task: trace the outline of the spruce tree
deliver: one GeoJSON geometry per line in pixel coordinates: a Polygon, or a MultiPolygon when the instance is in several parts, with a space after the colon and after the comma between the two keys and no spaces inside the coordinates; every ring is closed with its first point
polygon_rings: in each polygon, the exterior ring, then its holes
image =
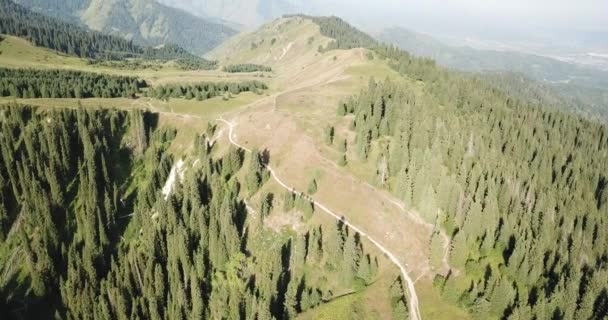
{"type": "Polygon", "coordinates": [[[317,192],[317,184],[316,179],[313,178],[310,182],[307,189],[308,193],[308,194],[313,195],[317,192]]]}

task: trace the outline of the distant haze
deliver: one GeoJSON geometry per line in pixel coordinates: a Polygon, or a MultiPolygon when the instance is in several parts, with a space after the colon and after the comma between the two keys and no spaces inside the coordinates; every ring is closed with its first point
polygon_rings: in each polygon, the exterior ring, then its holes
{"type": "Polygon", "coordinates": [[[449,36],[461,38],[473,37],[503,41],[553,42],[554,45],[574,45],[600,47],[608,47],[608,1],[604,0],[435,0],[414,1],[410,0],[333,0],[327,1],[313,0],[319,13],[329,13],[347,17],[357,24],[372,29],[378,29],[395,25],[440,36],[449,36]]]}
{"type": "Polygon", "coordinates": [[[414,18],[417,23],[438,23],[465,24],[488,23],[495,25],[501,24],[506,27],[516,27],[521,24],[526,25],[533,24],[547,28],[566,29],[576,29],[600,31],[608,31],[608,1],[602,0],[453,0],[427,0],[423,1],[401,0],[378,0],[374,1],[364,0],[332,0],[328,1],[318,1],[317,7],[321,8],[323,3],[332,10],[351,9],[349,13],[361,12],[369,15],[389,17],[394,20],[399,16],[410,18],[414,18]]]}
{"type": "Polygon", "coordinates": [[[205,9],[229,8],[236,13],[227,20],[239,20],[238,12],[253,11],[257,8],[259,18],[255,20],[250,18],[232,22],[249,24],[285,13],[303,12],[320,15],[336,14],[369,31],[379,31],[385,27],[398,26],[443,37],[453,37],[461,40],[471,38],[528,46],[541,41],[545,46],[562,47],[586,47],[590,49],[608,49],[608,0],[423,0],[291,0],[192,0],[161,0],[166,4],[191,10],[203,15],[205,9]]]}
{"type": "MultiPolygon", "coordinates": [[[[391,23],[396,23],[399,16],[414,18],[421,23],[444,22],[437,18],[448,18],[451,23],[462,23],[467,24],[485,22],[497,23],[506,25],[527,24],[536,24],[548,28],[552,27],[560,29],[577,29],[601,31],[608,31],[608,1],[604,0],[427,0],[423,1],[415,0],[311,0],[307,1],[281,0],[261,0],[260,3],[284,3],[308,10],[312,9],[320,13],[329,13],[355,15],[369,14],[371,18],[388,17],[391,23]]],[[[179,0],[163,0],[162,2],[180,7],[187,6],[205,7],[205,1],[179,0]]],[[[239,2],[234,0],[210,1],[226,6],[239,2]]]]}

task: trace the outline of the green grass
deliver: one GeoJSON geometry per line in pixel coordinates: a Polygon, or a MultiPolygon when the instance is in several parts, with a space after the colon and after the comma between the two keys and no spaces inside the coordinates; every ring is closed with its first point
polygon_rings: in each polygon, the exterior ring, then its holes
{"type": "Polygon", "coordinates": [[[61,54],[51,50],[35,47],[25,40],[17,37],[3,35],[4,40],[0,42],[0,65],[9,67],[48,68],[77,68],[79,69],[86,68],[86,61],[82,59],[61,54]]]}
{"type": "Polygon", "coordinates": [[[346,73],[355,76],[370,77],[374,77],[377,81],[381,81],[387,78],[394,79],[399,79],[403,78],[396,72],[390,68],[387,64],[382,61],[374,59],[376,60],[371,60],[364,64],[351,67],[346,70],[346,73]]]}
{"type": "Polygon", "coordinates": [[[66,55],[49,49],[34,46],[29,42],[21,38],[3,35],[4,40],[0,42],[0,66],[4,67],[15,68],[58,69],[67,69],[91,72],[139,77],[153,83],[187,82],[186,83],[209,81],[236,81],[258,79],[266,82],[265,78],[260,78],[250,74],[230,74],[217,70],[208,71],[204,70],[186,71],[178,69],[171,63],[146,62],[150,67],[133,70],[124,67],[123,63],[95,64],[90,64],[88,60],[66,55]]]}
{"type": "MultiPolygon", "coordinates": [[[[87,59],[71,56],[41,47],[36,47],[26,40],[18,37],[3,35],[4,40],[0,42],[0,65],[6,67],[48,69],[76,69],[84,71],[130,75],[137,74],[142,74],[141,70],[137,71],[124,69],[121,63],[116,63],[116,67],[100,65],[90,64],[87,59]]],[[[168,65],[158,63],[154,67],[167,71],[180,71],[168,65]]],[[[148,74],[157,73],[153,70],[143,69],[143,73],[148,74]]]]}
{"type": "Polygon", "coordinates": [[[154,103],[156,105],[160,105],[164,111],[196,115],[207,119],[212,120],[221,114],[227,112],[232,111],[249,104],[259,99],[263,98],[266,94],[260,95],[250,92],[246,92],[236,95],[226,101],[221,97],[217,97],[203,101],[180,99],[171,99],[165,104],[154,103]]]}
{"type": "Polygon", "coordinates": [[[321,305],[298,316],[298,319],[303,320],[313,319],[322,320],[339,320],[362,319],[369,319],[365,310],[361,310],[361,303],[362,293],[356,293],[350,295],[344,296],[327,303],[321,305]]]}
{"type": "Polygon", "coordinates": [[[390,271],[381,271],[374,283],[368,286],[357,286],[357,291],[353,293],[345,292],[341,295],[331,300],[321,304],[315,308],[306,311],[298,315],[297,319],[302,320],[324,319],[332,320],[369,319],[391,319],[391,312],[389,300],[389,287],[396,275],[390,271]]]}
{"type": "Polygon", "coordinates": [[[420,303],[419,307],[422,314],[422,319],[447,320],[464,320],[471,319],[467,312],[458,306],[444,301],[439,290],[432,286],[432,282],[428,280],[422,281],[416,283],[416,288],[420,303]]]}
{"type": "Polygon", "coordinates": [[[150,98],[133,99],[123,98],[90,98],[86,99],[64,98],[17,99],[13,97],[0,97],[0,104],[5,104],[13,102],[30,105],[45,107],[75,108],[81,106],[87,108],[111,108],[130,109],[135,108],[152,109],[152,111],[157,111],[192,115],[211,120],[223,113],[235,110],[264,97],[265,96],[249,92],[245,92],[226,100],[221,97],[214,98],[202,101],[173,98],[166,102],[150,98]]]}
{"type": "Polygon", "coordinates": [[[238,35],[230,39],[206,55],[207,57],[218,60],[225,65],[241,63],[259,63],[258,59],[266,59],[265,63],[274,63],[276,57],[281,55],[283,48],[286,48],[290,42],[297,42],[306,43],[305,49],[316,52],[319,45],[325,45],[328,40],[320,35],[318,26],[312,22],[307,20],[291,20],[281,19],[264,26],[255,32],[238,35]],[[312,38],[312,42],[308,44],[308,38],[312,38]],[[275,39],[274,44],[271,39],[275,39]],[[252,47],[253,42],[256,46],[252,47]],[[270,56],[267,55],[271,52],[270,56]]]}

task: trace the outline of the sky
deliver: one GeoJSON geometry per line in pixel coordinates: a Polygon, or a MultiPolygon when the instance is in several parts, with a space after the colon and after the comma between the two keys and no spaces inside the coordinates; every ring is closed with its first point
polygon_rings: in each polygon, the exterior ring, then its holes
{"type": "Polygon", "coordinates": [[[336,12],[349,8],[349,15],[371,15],[376,19],[384,17],[386,22],[394,23],[404,19],[415,19],[411,22],[430,24],[444,23],[455,24],[459,23],[468,24],[485,23],[502,28],[517,29],[518,25],[535,25],[539,27],[559,30],[572,29],[590,31],[608,31],[608,0],[602,0],[438,0],[310,0],[318,7],[323,7],[336,12]]]}
{"type": "MultiPolygon", "coordinates": [[[[315,8],[318,14],[325,14],[332,13],[339,16],[350,16],[365,19],[374,20],[374,24],[394,24],[411,22],[426,25],[454,25],[487,24],[497,27],[516,28],[520,25],[535,25],[541,27],[562,30],[567,29],[603,31],[608,32],[608,0],[254,0],[259,2],[270,3],[290,3],[300,8],[315,8]]],[[[194,8],[233,6],[238,7],[240,3],[246,3],[253,0],[160,0],[160,2],[184,8],[194,8]]]]}
{"type": "Polygon", "coordinates": [[[307,0],[318,10],[317,14],[334,14],[345,18],[359,27],[369,32],[379,31],[384,27],[400,26],[413,31],[422,32],[456,45],[468,45],[485,49],[508,48],[539,53],[549,53],[559,51],[569,51],[608,50],[608,0],[415,0],[307,0]]]}
{"type": "Polygon", "coordinates": [[[483,46],[497,47],[508,46],[533,48],[540,44],[545,47],[551,47],[555,50],[573,49],[580,50],[593,50],[600,47],[604,53],[608,48],[608,0],[158,0],[164,3],[182,8],[203,10],[207,6],[214,9],[227,7],[238,14],[239,7],[243,7],[243,3],[266,3],[265,8],[271,7],[278,8],[277,3],[291,3],[298,11],[318,15],[337,15],[368,32],[373,33],[387,27],[399,26],[414,31],[426,33],[440,39],[468,45],[477,43],[483,46]]]}

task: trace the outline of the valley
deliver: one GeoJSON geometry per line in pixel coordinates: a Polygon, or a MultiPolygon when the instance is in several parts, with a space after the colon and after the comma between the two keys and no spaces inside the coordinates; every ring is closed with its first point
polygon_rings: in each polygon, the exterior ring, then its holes
{"type": "Polygon", "coordinates": [[[93,0],[61,1],[19,0],[15,2],[38,12],[72,23],[85,26],[93,30],[123,37],[138,43],[154,47],[169,43],[181,46],[197,54],[205,53],[236,33],[234,29],[219,22],[193,15],[185,10],[178,9],[150,0],[121,0],[105,1],[93,0]]]}

